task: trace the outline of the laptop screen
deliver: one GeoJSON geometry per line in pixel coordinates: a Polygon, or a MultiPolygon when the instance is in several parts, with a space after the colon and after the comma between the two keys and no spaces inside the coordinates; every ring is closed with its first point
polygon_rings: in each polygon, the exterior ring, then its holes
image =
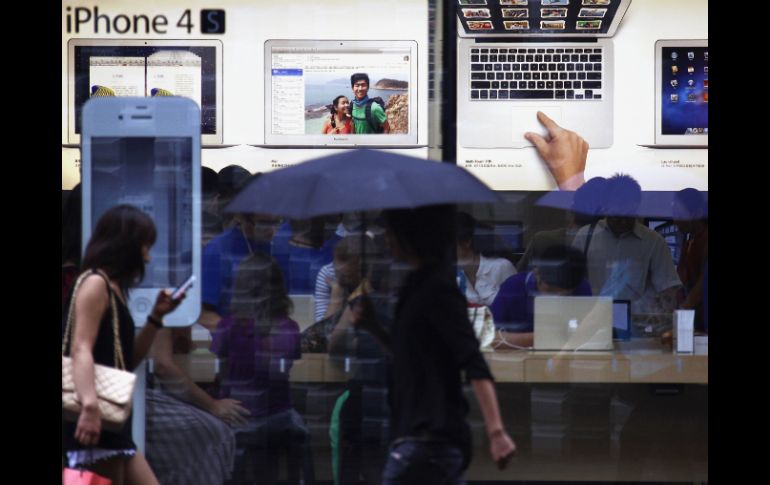
{"type": "Polygon", "coordinates": [[[630,327],[630,301],[626,300],[614,300],[612,313],[613,315],[613,338],[619,340],[626,340],[630,339],[631,332],[630,327]]]}
{"type": "Polygon", "coordinates": [[[621,0],[458,0],[458,16],[465,32],[469,34],[484,33],[527,34],[537,34],[549,36],[568,34],[607,34],[614,18],[621,4],[621,0]]]}
{"type": "Polygon", "coordinates": [[[192,99],[200,106],[202,143],[222,144],[222,109],[221,42],[217,40],[198,41],[74,39],[70,41],[70,87],[69,106],[70,112],[69,143],[78,143],[82,124],[82,109],[85,102],[93,96],[184,96],[192,99]]]}
{"type": "Polygon", "coordinates": [[[411,41],[287,41],[271,40],[266,43],[265,62],[265,144],[270,145],[297,145],[301,146],[350,145],[360,146],[417,144],[416,43],[411,41]],[[351,104],[355,98],[350,77],[355,74],[364,74],[369,78],[367,97],[372,100],[369,115],[350,120],[351,126],[331,124],[331,117],[335,102],[343,100],[351,104]]]}
{"type": "Polygon", "coordinates": [[[661,94],[661,135],[701,135],[708,134],[708,47],[680,46],[664,46],[661,53],[662,61],[662,80],[660,84],[661,94]]]}

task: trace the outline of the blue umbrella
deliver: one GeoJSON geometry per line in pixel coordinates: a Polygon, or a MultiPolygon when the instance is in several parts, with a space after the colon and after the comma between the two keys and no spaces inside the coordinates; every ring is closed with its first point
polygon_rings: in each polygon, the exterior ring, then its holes
{"type": "Polygon", "coordinates": [[[247,184],[226,208],[226,212],[255,212],[299,219],[345,212],[418,207],[428,205],[459,203],[503,203],[499,196],[467,171],[452,164],[433,161],[377,150],[357,149],[312,160],[261,175],[247,184]]]}
{"type": "Polygon", "coordinates": [[[691,211],[701,217],[708,217],[708,192],[698,191],[692,188],[677,192],[669,191],[642,191],[639,202],[629,214],[628,207],[619,212],[615,210],[617,205],[625,205],[621,197],[607,199],[602,193],[603,187],[597,181],[602,177],[594,177],[576,191],[550,191],[538,199],[537,205],[567,210],[586,215],[601,217],[609,215],[632,215],[636,217],[668,219],[687,219],[687,217],[674,213],[674,200],[679,197],[687,202],[691,211]],[[585,190],[583,197],[579,197],[579,193],[585,190]]]}

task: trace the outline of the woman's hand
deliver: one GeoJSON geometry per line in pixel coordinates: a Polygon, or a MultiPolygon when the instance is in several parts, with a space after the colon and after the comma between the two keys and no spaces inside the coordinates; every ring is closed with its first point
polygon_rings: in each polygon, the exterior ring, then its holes
{"type": "Polygon", "coordinates": [[[185,293],[179,298],[175,300],[171,298],[172,291],[165,289],[159,292],[151,314],[154,318],[161,319],[166,315],[176,309],[186,297],[185,293]]]}
{"type": "Polygon", "coordinates": [[[248,423],[245,417],[251,414],[247,409],[241,406],[241,402],[233,399],[226,398],[224,399],[215,400],[210,412],[225,422],[236,425],[240,425],[248,423]]]}
{"type": "Polygon", "coordinates": [[[76,429],[74,435],[78,442],[85,446],[93,446],[98,444],[101,431],[101,415],[97,404],[84,406],[79,416],[76,429]]]}

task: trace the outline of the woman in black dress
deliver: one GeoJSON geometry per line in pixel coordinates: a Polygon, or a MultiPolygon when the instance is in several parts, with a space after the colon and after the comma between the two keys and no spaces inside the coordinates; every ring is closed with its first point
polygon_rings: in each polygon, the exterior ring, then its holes
{"type": "Polygon", "coordinates": [[[112,480],[114,484],[132,483],[153,485],[159,483],[148,464],[133,442],[130,417],[119,432],[103,431],[94,380],[94,364],[115,366],[114,334],[110,299],[114,294],[118,319],[119,338],[127,370],[133,370],[146,355],[158,331],[163,325],[163,317],[175,309],[183,299],[172,300],[170,290],[160,291],[145,326],[134,336],[134,322],[126,303],[127,290],[143,279],[145,266],[150,260],[150,249],[156,238],[155,225],[149,216],[133,206],[120,205],[110,209],[99,219],[85,252],[81,267],[90,274],[84,278],[76,293],[71,348],[67,349],[71,355],[75,388],[82,410],[76,423],[65,423],[63,437],[68,466],[86,468],[112,480]]]}

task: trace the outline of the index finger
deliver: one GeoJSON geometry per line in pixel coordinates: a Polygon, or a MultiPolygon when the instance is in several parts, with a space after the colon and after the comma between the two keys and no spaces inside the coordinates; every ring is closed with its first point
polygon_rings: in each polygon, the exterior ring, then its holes
{"type": "Polygon", "coordinates": [[[552,137],[556,136],[563,129],[554,121],[544,113],[542,111],[538,111],[537,114],[538,119],[546,128],[551,136],[552,137]]]}

